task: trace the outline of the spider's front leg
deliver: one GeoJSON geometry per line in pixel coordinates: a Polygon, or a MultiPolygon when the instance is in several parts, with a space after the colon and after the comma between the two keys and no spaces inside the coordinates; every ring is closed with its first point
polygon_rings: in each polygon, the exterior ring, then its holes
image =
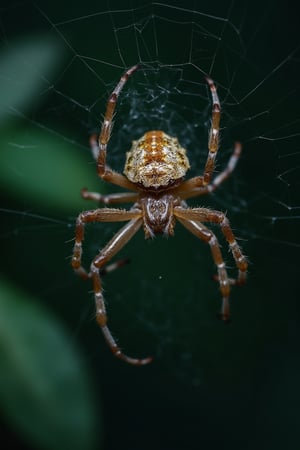
{"type": "Polygon", "coordinates": [[[113,337],[107,325],[107,317],[100,274],[100,271],[105,264],[128,242],[139,229],[141,226],[143,221],[140,217],[139,219],[132,220],[127,224],[114,236],[93,261],[91,265],[91,276],[93,280],[93,285],[96,308],[96,319],[99,326],[100,326],[105,339],[111,350],[116,357],[132,365],[146,365],[152,361],[151,357],[140,359],[130,357],[123,353],[113,337]]]}
{"type": "Polygon", "coordinates": [[[112,208],[99,208],[101,209],[89,210],[85,211],[79,214],[76,223],[75,238],[75,242],[73,250],[72,261],[71,263],[74,270],[81,278],[86,279],[91,277],[91,273],[86,271],[82,264],[82,243],[84,239],[84,229],[86,223],[97,222],[105,222],[128,221],[140,217],[140,211],[134,210],[124,210],[112,208]]]}
{"type": "Polygon", "coordinates": [[[238,271],[238,275],[236,279],[230,279],[230,284],[241,285],[245,283],[248,266],[247,260],[236,240],[228,219],[223,212],[206,208],[192,208],[177,207],[173,210],[178,219],[179,218],[190,221],[195,221],[218,224],[219,225],[232,253],[238,271]]]}
{"type": "Polygon", "coordinates": [[[72,266],[75,272],[84,279],[90,278],[93,280],[93,284],[96,308],[96,317],[98,325],[100,326],[106,341],[115,356],[133,365],[144,365],[150,363],[152,358],[137,359],[129,357],[123,353],[116,343],[107,326],[107,317],[102,290],[102,286],[100,274],[105,270],[105,266],[121,249],[133,236],[142,225],[141,211],[137,209],[124,210],[109,208],[102,208],[83,212],[78,216],[76,224],[75,241],[72,260],[72,266]],[[95,222],[115,222],[118,221],[128,221],[128,223],[120,229],[93,261],[88,273],[81,264],[82,256],[82,243],[84,239],[84,227],[86,223],[95,222]]]}
{"type": "MultiPolygon", "coordinates": [[[[105,205],[109,205],[119,203],[129,202],[132,203],[136,202],[138,198],[138,193],[130,192],[107,194],[104,195],[96,192],[91,192],[84,188],[81,191],[82,198],[88,200],[93,200],[99,203],[104,203],[105,205]]],[[[126,258],[118,261],[106,267],[101,270],[101,275],[104,275],[128,263],[130,259],[126,258]]],[[[85,271],[81,269],[81,276],[86,279],[88,276],[85,271]]]]}
{"type": "Polygon", "coordinates": [[[205,242],[208,243],[211,249],[211,253],[218,272],[218,279],[222,296],[222,305],[221,312],[219,316],[225,322],[229,322],[230,316],[229,298],[230,290],[230,280],[228,276],[224,261],[221,253],[220,246],[216,237],[212,231],[199,222],[188,220],[177,215],[177,220],[193,234],[205,242]]]}
{"type": "Polygon", "coordinates": [[[223,304],[221,314],[221,318],[227,322],[229,318],[229,296],[231,284],[242,285],[246,280],[246,276],[248,265],[247,261],[240,248],[235,238],[228,220],[223,212],[211,210],[204,208],[196,208],[174,207],[174,213],[176,217],[187,229],[210,245],[213,259],[217,267],[218,273],[216,279],[219,283],[223,299],[223,304]],[[228,243],[237,267],[238,271],[237,279],[229,279],[218,241],[214,233],[204,226],[201,222],[205,222],[214,223],[220,225],[223,234],[228,243]]]}

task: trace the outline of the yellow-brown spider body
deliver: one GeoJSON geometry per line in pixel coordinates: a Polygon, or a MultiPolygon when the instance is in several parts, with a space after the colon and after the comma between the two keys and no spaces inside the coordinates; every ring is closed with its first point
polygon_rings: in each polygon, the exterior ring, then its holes
{"type": "Polygon", "coordinates": [[[186,173],[190,166],[188,159],[186,155],[186,150],[180,146],[177,138],[171,137],[162,131],[153,130],[146,133],[138,140],[132,142],[132,146],[129,152],[127,152],[124,173],[131,182],[139,184],[146,188],[156,189],[167,186],[182,178],[186,173]]]}
{"type": "Polygon", "coordinates": [[[75,272],[84,279],[92,279],[96,311],[96,319],[113,354],[124,361],[134,365],[144,365],[152,361],[150,357],[142,359],[132,358],[123,353],[113,337],[107,325],[107,317],[103,293],[101,274],[119,266],[121,263],[106,265],[143,226],[146,238],[151,238],[158,234],[173,235],[175,223],[179,222],[195,236],[208,244],[217,270],[216,280],[218,281],[222,299],[220,318],[225,321],[229,321],[229,297],[231,285],[241,285],[246,281],[247,261],[236,240],[227,217],[223,212],[204,208],[189,208],[186,202],[190,198],[211,193],[233,172],[241,152],[241,144],[236,141],[233,153],[225,169],[212,179],[216,155],[218,150],[221,107],[214,83],[210,78],[206,78],[212,97],[212,118],[208,144],[209,150],[203,174],[186,180],[183,178],[190,166],[185,149],[180,146],[177,139],[157,130],[146,132],[139,140],[133,141],[131,149],[127,154],[123,175],[112,170],[106,163],[106,153],[111,131],[115,107],[118,97],[128,78],[139,66],[134,66],[125,72],[109,98],[98,142],[94,135],[90,140],[92,152],[97,162],[98,175],[104,180],[129,190],[126,192],[104,195],[83,189],[82,196],[86,199],[91,199],[109,205],[125,202],[134,203],[130,209],[123,209],[104,207],[79,213],[76,224],[75,242],[73,251],[72,266],[75,272]],[[84,239],[85,224],[91,222],[117,222],[127,222],[111,239],[93,260],[88,271],[82,266],[82,243],[84,239]],[[217,238],[206,224],[218,224],[229,247],[237,268],[237,278],[229,278],[217,238]]]}
{"type": "Polygon", "coordinates": [[[146,239],[152,238],[157,234],[163,234],[166,236],[174,234],[174,229],[176,221],[174,214],[174,206],[179,206],[181,201],[172,195],[164,192],[156,194],[141,196],[137,203],[139,204],[143,212],[143,225],[146,239]]]}

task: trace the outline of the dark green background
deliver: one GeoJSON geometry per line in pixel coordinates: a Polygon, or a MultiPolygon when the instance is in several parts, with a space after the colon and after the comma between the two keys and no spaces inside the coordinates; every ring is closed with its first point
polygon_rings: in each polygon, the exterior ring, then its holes
{"type": "MultiPolygon", "coordinates": [[[[140,449],[261,449],[294,448],[299,441],[299,292],[299,237],[297,215],[299,204],[299,63],[297,18],[288,2],[172,2],[167,4],[134,2],[87,2],[69,5],[61,2],[11,2],[1,10],[2,69],[0,129],[1,155],[1,267],[3,275],[0,345],[0,387],[5,435],[17,448],[140,449]],[[208,248],[177,225],[175,238],[145,241],[141,232],[121,253],[131,263],[104,278],[111,329],[125,352],[133,356],[155,356],[153,364],[143,368],[129,367],[111,356],[95,323],[91,286],[76,277],[69,266],[75,217],[81,209],[95,207],[92,202],[82,202],[79,193],[82,187],[109,192],[114,190],[99,181],[87,145],[89,134],[97,130],[108,94],[125,68],[140,61],[146,63],[128,83],[120,100],[110,150],[110,163],[120,171],[131,140],[151,128],[160,128],[177,137],[188,150],[193,168],[191,175],[200,172],[205,160],[210,110],[208,92],[202,77],[211,68],[223,106],[222,141],[218,170],[225,165],[235,138],[243,141],[243,156],[232,179],[212,197],[193,201],[197,205],[208,205],[226,211],[250,261],[249,282],[242,289],[234,289],[231,296],[233,320],[228,327],[216,320],[221,295],[211,278],[214,268],[208,248]],[[156,42],[150,17],[155,17],[156,42]]],[[[86,264],[108,240],[120,225],[89,226],[85,249],[86,264]]],[[[225,243],[217,230],[228,265],[232,267],[225,243]]]]}

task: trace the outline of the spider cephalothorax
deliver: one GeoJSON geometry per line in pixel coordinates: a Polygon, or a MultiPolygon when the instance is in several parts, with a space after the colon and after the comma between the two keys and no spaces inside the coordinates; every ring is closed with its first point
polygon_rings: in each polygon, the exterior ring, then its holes
{"type": "Polygon", "coordinates": [[[97,161],[97,173],[102,179],[131,191],[117,194],[102,195],[94,192],[82,191],[82,196],[108,205],[125,202],[132,202],[133,206],[127,210],[114,208],[101,208],[81,212],[77,219],[72,265],[76,273],[85,279],[92,278],[96,310],[96,319],[111,350],[119,358],[132,365],[143,365],[149,363],[153,358],[136,359],[124,354],[111,334],[107,324],[107,318],[100,273],[119,266],[118,262],[105,268],[106,265],[136,233],[143,226],[146,239],[158,234],[173,235],[176,220],[192,233],[210,246],[212,257],[217,269],[216,279],[219,283],[222,300],[220,318],[229,321],[229,297],[231,284],[241,285],[246,281],[247,262],[235,238],[227,218],[223,212],[204,208],[188,208],[186,199],[210,193],[229,177],[235,167],[241,152],[241,145],[237,142],[227,166],[216,178],[212,179],[216,154],[219,146],[220,104],[214,83],[210,78],[206,79],[211,92],[213,104],[208,146],[209,151],[203,174],[184,181],[185,175],[190,166],[185,149],[180,146],[177,139],[168,135],[162,131],[148,131],[138,141],[133,141],[131,150],[127,154],[123,175],[112,170],[106,165],[106,153],[111,131],[113,117],[117,99],[128,78],[139,66],[132,66],[121,78],[108,100],[107,107],[98,142],[95,136],[90,137],[92,152],[97,161]],[[108,222],[110,221],[128,222],[112,238],[93,260],[89,271],[85,270],[81,262],[85,223],[93,222],[108,222]],[[229,279],[217,237],[204,223],[219,225],[232,253],[238,272],[237,279],[229,279]]]}
{"type": "Polygon", "coordinates": [[[158,188],[167,186],[171,184],[176,180],[181,179],[186,173],[190,166],[188,159],[186,155],[186,150],[180,146],[177,138],[171,137],[162,131],[155,131],[146,132],[143,137],[136,141],[133,141],[131,149],[127,152],[124,173],[128,179],[134,183],[140,184],[146,188],[158,188]]]}

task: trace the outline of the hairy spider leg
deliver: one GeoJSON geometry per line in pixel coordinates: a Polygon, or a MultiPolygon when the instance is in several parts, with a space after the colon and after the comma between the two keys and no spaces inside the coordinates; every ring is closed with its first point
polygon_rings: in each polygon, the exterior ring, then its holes
{"type": "Polygon", "coordinates": [[[100,274],[105,268],[105,266],[111,259],[133,236],[138,230],[142,224],[141,211],[132,209],[128,211],[110,208],[100,208],[102,209],[91,210],[82,212],[77,218],[75,236],[75,241],[72,260],[72,266],[75,272],[84,279],[92,278],[93,282],[96,308],[96,320],[102,331],[106,341],[111,349],[114,355],[128,363],[135,365],[145,365],[152,361],[152,358],[137,359],[129,357],[123,353],[114,340],[107,325],[107,318],[102,289],[100,274]],[[119,230],[102,250],[94,259],[90,268],[90,272],[87,272],[82,265],[82,243],[84,239],[84,228],[86,223],[95,222],[115,222],[117,221],[128,221],[128,223],[119,230]]]}
{"type": "Polygon", "coordinates": [[[220,318],[226,322],[228,322],[230,318],[229,298],[230,290],[230,283],[224,261],[221,253],[220,246],[216,237],[213,232],[203,225],[202,223],[191,220],[187,220],[177,216],[178,221],[185,227],[193,234],[205,242],[209,244],[214,262],[217,268],[218,274],[218,278],[220,289],[222,296],[222,306],[220,314],[220,318]]]}
{"type": "Polygon", "coordinates": [[[241,153],[241,145],[238,141],[235,145],[234,150],[226,168],[215,180],[211,181],[215,166],[215,161],[219,147],[219,133],[220,127],[221,107],[215,84],[208,76],[206,79],[210,89],[212,98],[212,117],[208,143],[208,154],[204,170],[203,175],[194,177],[185,181],[179,186],[175,192],[179,194],[184,199],[191,198],[199,195],[203,195],[214,191],[221,183],[227,179],[234,169],[241,153]]]}
{"type": "Polygon", "coordinates": [[[174,214],[179,221],[179,218],[193,221],[214,223],[219,225],[232,253],[238,271],[238,275],[236,279],[229,279],[230,284],[240,285],[245,284],[248,265],[246,257],[243,254],[235,238],[228,219],[224,213],[216,210],[211,210],[207,208],[192,208],[174,207],[174,214]]]}
{"type": "MultiPolygon", "coordinates": [[[[97,170],[98,174],[102,179],[122,187],[135,191],[137,190],[136,185],[128,180],[125,176],[114,171],[106,165],[106,160],[107,146],[110,138],[113,121],[114,112],[119,95],[131,74],[139,68],[137,64],[126,71],[122,76],[119,82],[109,97],[99,137],[99,148],[97,160],[97,170]]],[[[93,154],[96,154],[96,150],[92,139],[91,144],[93,154]]]]}
{"type": "Polygon", "coordinates": [[[136,202],[138,198],[138,194],[133,192],[127,192],[108,194],[104,194],[104,195],[100,193],[88,191],[85,187],[81,191],[81,195],[83,199],[96,201],[100,203],[104,203],[106,205],[110,205],[118,203],[134,203],[136,202]]]}
{"type": "Polygon", "coordinates": [[[240,157],[242,151],[242,147],[240,142],[235,142],[234,150],[229,160],[225,169],[217,175],[217,177],[212,180],[211,183],[205,186],[202,185],[203,180],[203,176],[197,176],[185,181],[173,191],[178,195],[184,200],[198,196],[207,194],[212,192],[216,190],[223,182],[227,180],[234,170],[240,157]]]}
{"type": "Polygon", "coordinates": [[[218,151],[219,145],[219,134],[220,124],[221,108],[219,99],[214,82],[209,78],[207,76],[206,80],[209,86],[211,92],[212,98],[212,118],[210,131],[209,136],[208,147],[209,151],[204,171],[203,178],[203,185],[209,185],[214,170],[215,164],[215,159],[218,151]]]}
{"type": "Polygon", "coordinates": [[[91,277],[91,275],[82,265],[82,243],[84,239],[84,229],[86,223],[97,222],[111,222],[128,221],[140,217],[141,215],[140,211],[132,209],[128,211],[114,208],[100,208],[93,210],[88,210],[80,213],[77,218],[76,222],[75,235],[75,242],[73,250],[72,261],[71,263],[74,270],[81,278],[86,279],[91,277]]]}
{"type": "Polygon", "coordinates": [[[214,277],[219,283],[222,296],[222,307],[220,317],[223,321],[228,321],[230,317],[229,302],[230,284],[241,285],[246,282],[247,261],[236,241],[228,220],[224,213],[203,208],[196,208],[186,209],[182,207],[174,207],[174,213],[178,221],[182,223],[188,230],[198,237],[206,242],[210,245],[213,259],[217,267],[218,275],[214,277]],[[237,279],[232,279],[228,277],[224,261],[221,253],[219,244],[217,239],[213,232],[203,225],[201,222],[207,222],[219,224],[222,232],[229,245],[238,270],[238,275],[237,279]]]}
{"type": "Polygon", "coordinates": [[[149,357],[141,359],[130,357],[123,353],[113,337],[107,325],[107,315],[102,290],[103,292],[99,270],[128,242],[139,229],[144,221],[140,218],[129,221],[119,232],[117,232],[114,236],[94,259],[91,265],[91,276],[93,280],[93,284],[96,309],[96,319],[98,324],[101,328],[103,335],[113,354],[118,358],[130,364],[139,366],[148,364],[152,361],[152,357],[149,357]]]}

